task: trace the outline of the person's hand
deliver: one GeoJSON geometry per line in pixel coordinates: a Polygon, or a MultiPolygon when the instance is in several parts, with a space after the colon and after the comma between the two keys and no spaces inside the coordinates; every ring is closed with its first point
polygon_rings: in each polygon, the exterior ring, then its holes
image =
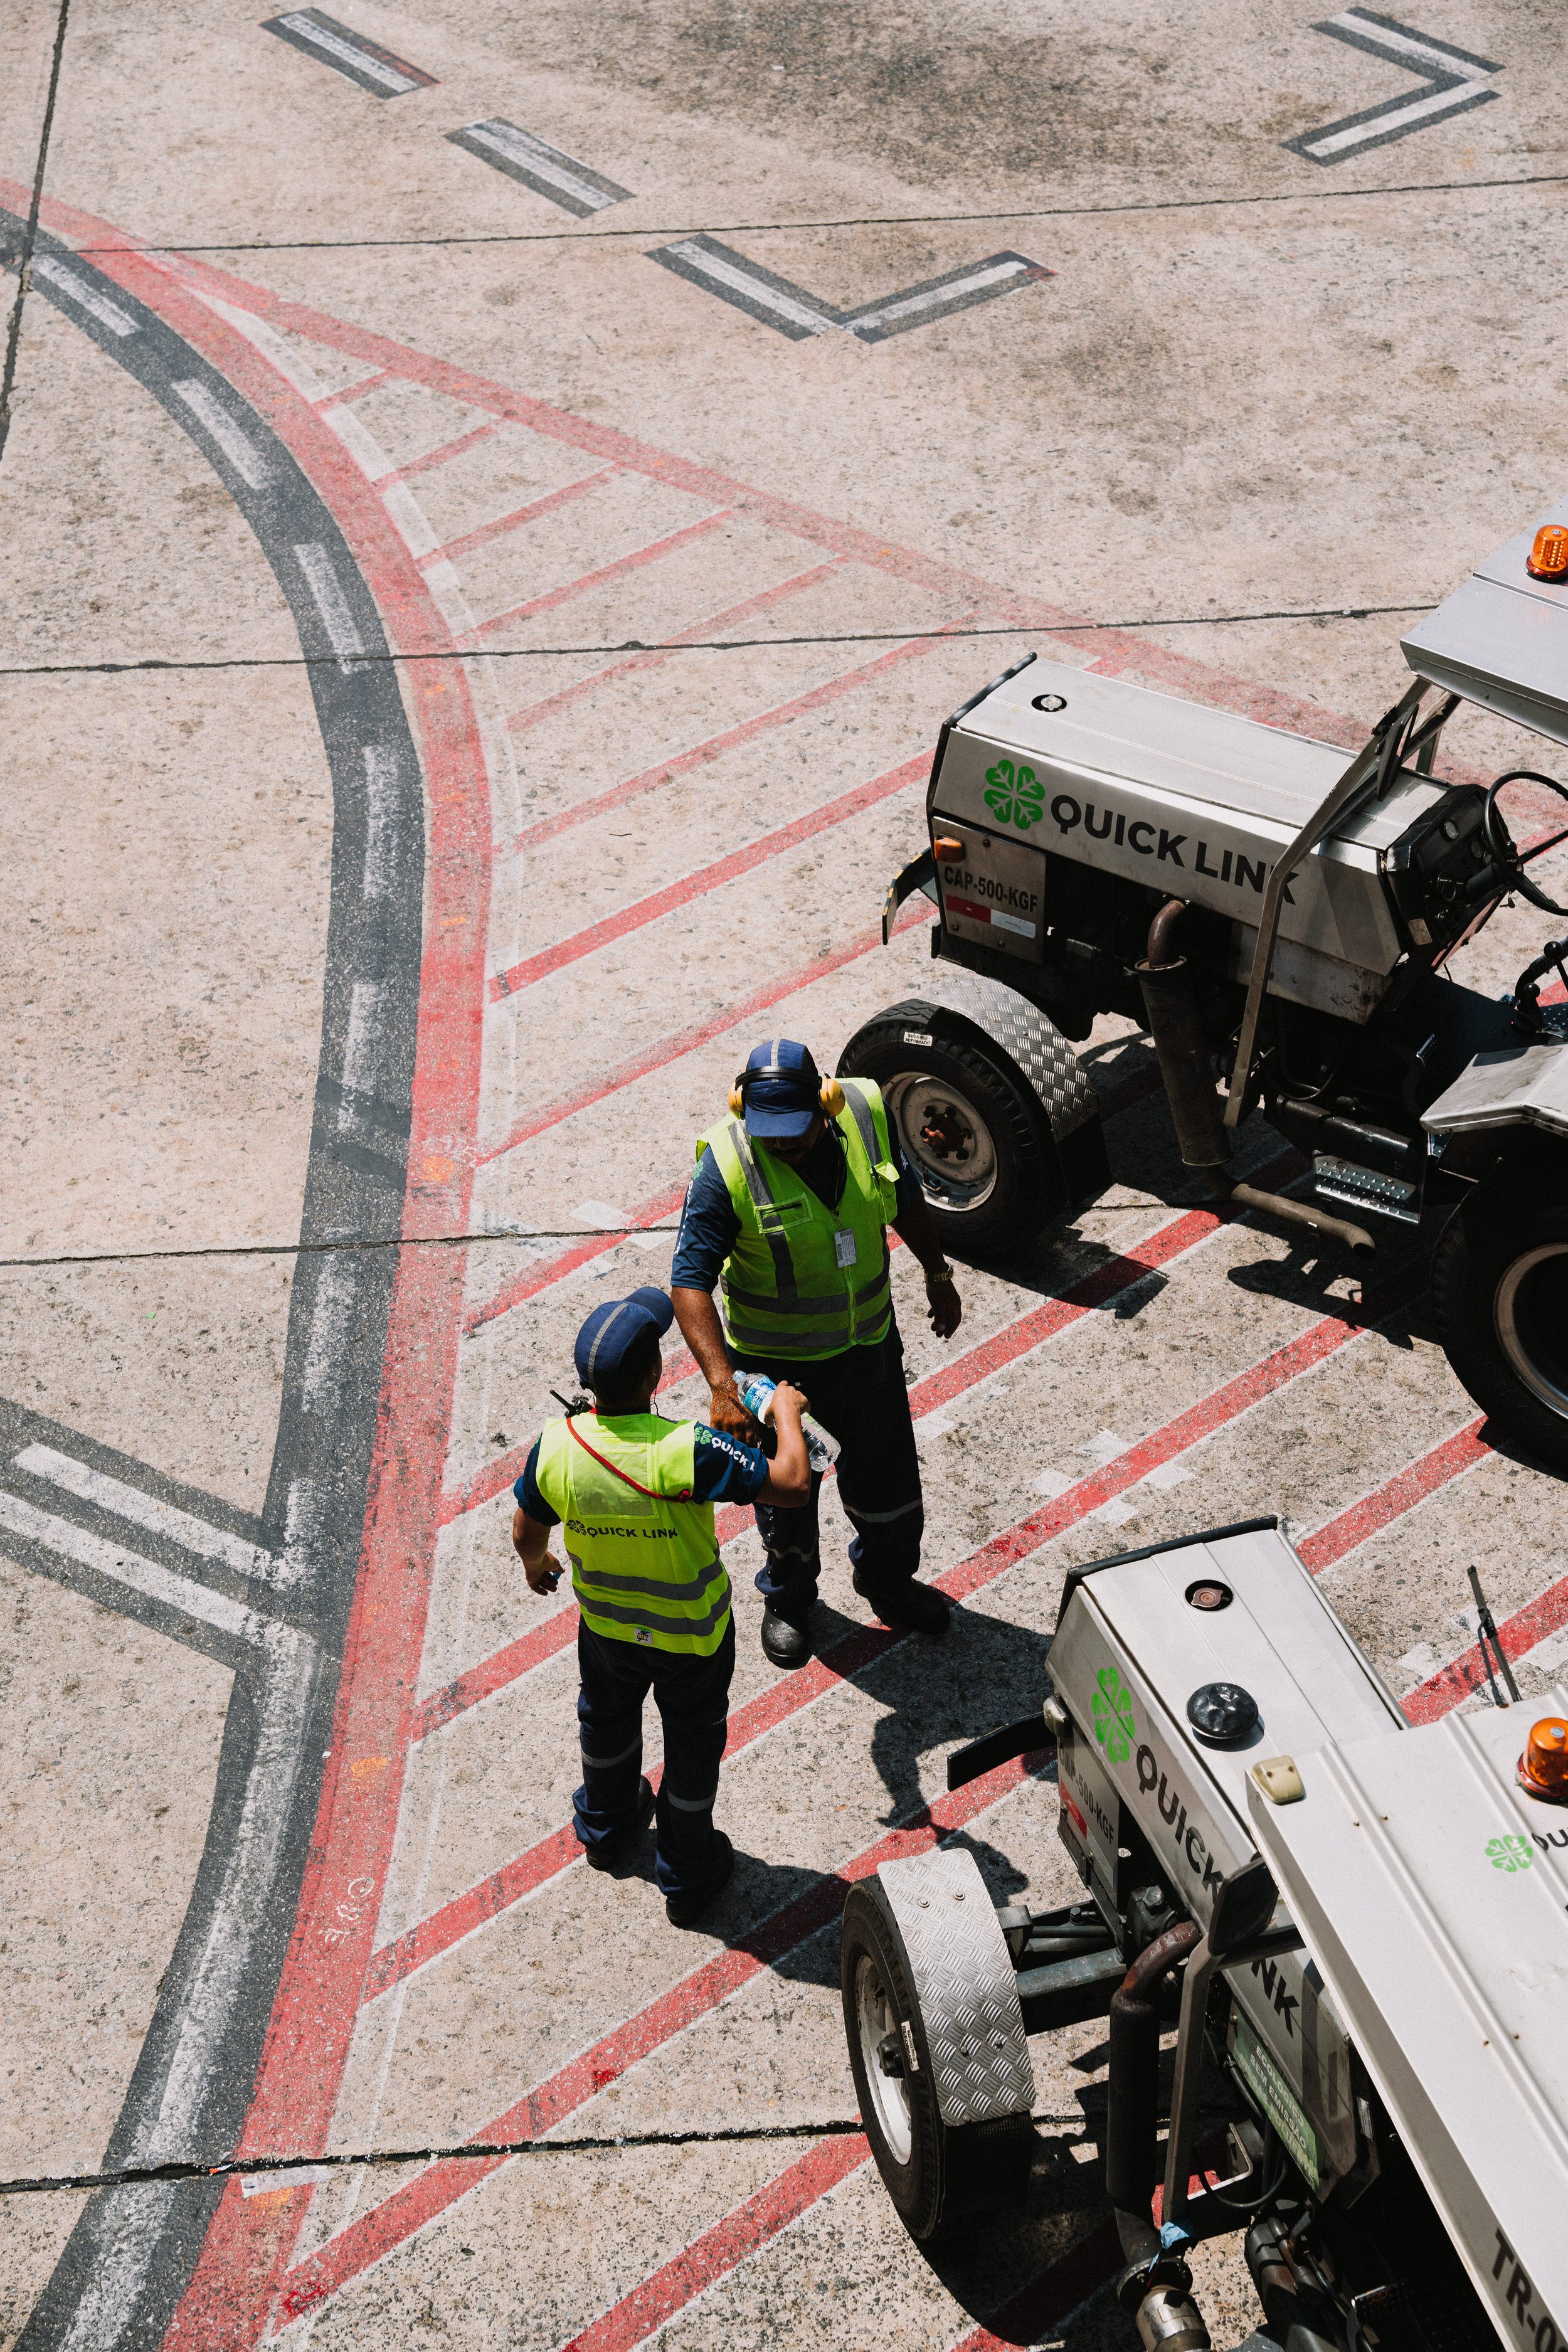
{"type": "Polygon", "coordinates": [[[526,1579],[531,1589],[536,1595],[546,1596],[555,1593],[563,1571],[563,1565],[547,1553],[542,1559],[531,1564],[524,1562],[526,1579]]]}
{"type": "Polygon", "coordinates": [[[928,1272],[925,1277],[931,1326],[938,1338],[946,1339],[955,1332],[962,1319],[962,1303],[951,1273],[940,1280],[928,1272]]]}
{"type": "Polygon", "coordinates": [[[709,1426],[714,1431],[732,1436],[753,1447],[760,1446],[762,1432],[756,1420],[742,1402],[734,1381],[730,1380],[710,1388],[709,1426]]]}
{"type": "Polygon", "coordinates": [[[780,1381],[776,1387],[773,1401],[773,1408],[775,1419],[777,1407],[781,1402],[792,1404],[799,1415],[808,1409],[808,1399],[805,1391],[788,1381],[780,1381]]]}

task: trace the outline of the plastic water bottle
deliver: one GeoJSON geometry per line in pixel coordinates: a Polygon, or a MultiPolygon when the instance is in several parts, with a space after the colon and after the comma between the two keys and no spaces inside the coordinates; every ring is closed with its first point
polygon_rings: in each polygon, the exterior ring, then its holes
{"type": "MultiPolygon", "coordinates": [[[[837,1441],[803,1412],[801,1418],[810,1469],[820,1476],[837,1459],[840,1448],[837,1441]]],[[[750,1373],[741,1376],[741,1394],[746,1406],[759,1423],[764,1423],[772,1413],[777,1383],[763,1375],[750,1373]]]]}

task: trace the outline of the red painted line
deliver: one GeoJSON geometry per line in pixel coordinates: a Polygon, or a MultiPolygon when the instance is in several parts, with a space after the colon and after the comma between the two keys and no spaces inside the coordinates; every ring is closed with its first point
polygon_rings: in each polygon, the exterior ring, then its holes
{"type": "MultiPolygon", "coordinates": [[[[614,1094],[710,1043],[729,1030],[819,982],[881,946],[880,929],[865,933],[793,971],[768,982],[687,1028],[665,1036],[575,1093],[535,1112],[500,1142],[479,1152],[478,1165],[485,1165],[614,1094]]],[[[920,908],[901,909],[893,928],[896,936],[930,920],[933,909],[923,899],[920,908]]]]}
{"type": "MultiPolygon", "coordinates": [[[[1426,1280],[1425,1261],[1419,1261],[1364,1307],[1349,1302],[1105,1465],[931,1580],[953,1600],[963,1600],[1158,1467],[1322,1362],[1335,1351],[1418,1294],[1426,1280]]],[[[449,1901],[378,1957],[377,1993],[439,1957],[515,1901],[544,1883],[562,1832],[556,1832],[449,1901]]],[[[880,1627],[858,1627],[795,1674],[782,1677],[731,1716],[725,1755],[731,1758],[884,1654],[900,1637],[880,1627]]],[[[731,1507],[715,1516],[718,1538],[724,1544],[751,1526],[750,1508],[731,1507]]],[[[1210,1213],[1201,1213],[1211,1233],[1219,1220],[1210,1213]]],[[[1152,1270],[1146,1264],[1127,1276],[1130,1282],[1152,1270]]]]}
{"type": "Polygon", "coordinates": [[[1299,1548],[1301,1559],[1316,1575],[1450,1483],[1491,1456],[1492,1449],[1479,1436],[1484,1415],[1446,1438],[1376,1489],[1318,1528],[1299,1548]]]}
{"type": "Polygon", "coordinates": [[[726,508],[701,517],[692,523],[647,544],[623,558],[578,577],[479,624],[474,636],[479,640],[498,630],[574,599],[600,586],[666,557],[701,538],[723,523],[735,520],[735,509],[726,508]]]}
{"type": "Polygon", "coordinates": [[[841,572],[845,559],[835,555],[664,640],[657,646],[594,671],[587,677],[521,708],[507,723],[513,732],[521,731],[615,678],[664,665],[682,647],[701,641],[744,622],[841,572]]]}
{"type": "Polygon", "coordinates": [[[419,1742],[440,1729],[455,1718],[575,1643],[580,1612],[570,1605],[541,1625],[465,1672],[419,1703],[412,1714],[408,1729],[409,1741],[419,1742]]]}
{"type": "MultiPolygon", "coordinates": [[[[498,417],[377,478],[374,486],[379,491],[447,464],[505,429],[508,419],[498,417]]],[[[387,374],[401,375],[404,372],[395,367],[386,371],[387,374]]]]}
{"type": "Polygon", "coordinates": [[[870,2158],[868,2141],[859,2133],[832,2136],[820,2141],[757,2193],[738,2207],[563,2347],[562,2352],[632,2352],[675,2314],[773,2239],[805,2211],[821,2200],[870,2158]]]}
{"type": "Polygon", "coordinates": [[[601,817],[645,793],[721,758],[730,751],[818,709],[825,708],[897,666],[923,656],[942,645],[941,635],[909,640],[869,661],[730,728],[595,796],[543,818],[520,834],[513,847],[519,853],[540,845],[581,824],[601,817]]]}
{"type": "Polygon", "coordinates": [[[395,377],[396,371],[384,367],[338,391],[327,394],[310,404],[320,413],[331,406],[355,402],[395,377]]]}
{"type": "Polygon", "coordinates": [[[492,979],[489,991],[492,1001],[500,1001],[733,880],[873,806],[897,792],[926,780],[930,758],[923,752],[781,827],[573,935],[492,979]]]}
{"type": "Polygon", "coordinates": [[[478,527],[418,561],[424,570],[441,561],[453,561],[483,546],[550,511],[571,503],[618,475],[618,467],[606,467],[568,484],[505,516],[478,527]]]}
{"type": "MultiPolygon", "coordinates": [[[[412,1250],[399,1254],[386,1336],[378,1426],[360,1562],[310,1856],[239,2147],[245,2152],[324,2145],[352,2034],[397,1816],[403,1773],[403,1726],[423,1643],[438,1497],[460,1334],[463,1253],[412,1250]]],[[[471,1136],[477,1120],[485,919],[489,886],[489,790],[479,730],[459,666],[414,663],[409,677],[431,832],[404,1228],[405,1237],[466,1231],[471,1136]]],[[[317,412],[257,351],[166,271],[130,253],[114,257],[114,275],[224,374],[272,425],[327,500],[376,600],[395,650],[405,654],[451,651],[450,635],[379,500],[317,412]]],[[[292,2199],[247,2215],[243,2199],[226,2193],[214,2216],[190,2284],[163,2341],[174,2352],[253,2343],[303,2210],[292,2199]]]]}
{"type": "MultiPolygon", "coordinates": [[[[1405,1698],[1401,1705],[1413,1726],[1436,1720],[1487,1684],[1487,1669],[1478,1643],[1447,1664],[1405,1698]]],[[[1514,1661],[1568,1623],[1568,1576],[1559,1580],[1498,1627],[1505,1654],[1514,1661]]]]}
{"type": "MultiPolygon", "coordinates": [[[[959,1791],[939,1799],[788,1904],[572,2060],[476,2134],[468,2144],[476,2149],[535,2141],[625,2073],[838,1916],[851,1884],[873,1874],[882,1863],[927,1851],[1020,1785],[1026,1773],[1026,1759],[1006,1764],[959,1791]]],[[[279,2315],[285,2323],[315,2307],[435,2221],[485,2175],[473,2158],[440,2159],[346,2227],[289,2273],[282,2284],[279,2315]]]]}
{"type": "Polygon", "coordinates": [[[683,1184],[659,1193],[633,1213],[626,1228],[600,1233],[584,1240],[519,1277],[467,1317],[464,1329],[468,1336],[604,1252],[617,1247],[629,1232],[649,1228],[679,1210],[686,1192],[683,1184]]]}

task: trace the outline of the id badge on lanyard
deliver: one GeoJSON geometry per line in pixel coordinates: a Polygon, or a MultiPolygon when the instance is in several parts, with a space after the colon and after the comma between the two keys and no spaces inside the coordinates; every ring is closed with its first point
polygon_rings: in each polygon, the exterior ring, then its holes
{"type": "Polygon", "coordinates": [[[838,1268],[847,1269],[854,1266],[858,1261],[858,1252],[855,1234],[850,1229],[837,1229],[834,1234],[834,1243],[836,1264],[838,1268]]]}

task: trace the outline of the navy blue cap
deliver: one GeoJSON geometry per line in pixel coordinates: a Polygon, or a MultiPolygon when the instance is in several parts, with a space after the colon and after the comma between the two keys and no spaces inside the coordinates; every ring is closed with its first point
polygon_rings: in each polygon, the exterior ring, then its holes
{"type": "Polygon", "coordinates": [[[649,1286],[637,1288],[626,1298],[603,1302],[594,1309],[582,1325],[575,1342],[574,1360],[578,1378],[591,1390],[615,1391],[622,1365],[628,1352],[645,1339],[650,1329],[661,1336],[668,1331],[675,1315],[671,1299],[664,1290],[649,1286]]]}
{"type": "Polygon", "coordinates": [[[745,1106],[744,1123],[748,1135],[764,1140],[799,1141],[805,1138],[820,1108],[821,1079],[810,1049],[795,1041],[779,1037],[753,1048],[747,1061],[743,1090],[745,1106]]]}

